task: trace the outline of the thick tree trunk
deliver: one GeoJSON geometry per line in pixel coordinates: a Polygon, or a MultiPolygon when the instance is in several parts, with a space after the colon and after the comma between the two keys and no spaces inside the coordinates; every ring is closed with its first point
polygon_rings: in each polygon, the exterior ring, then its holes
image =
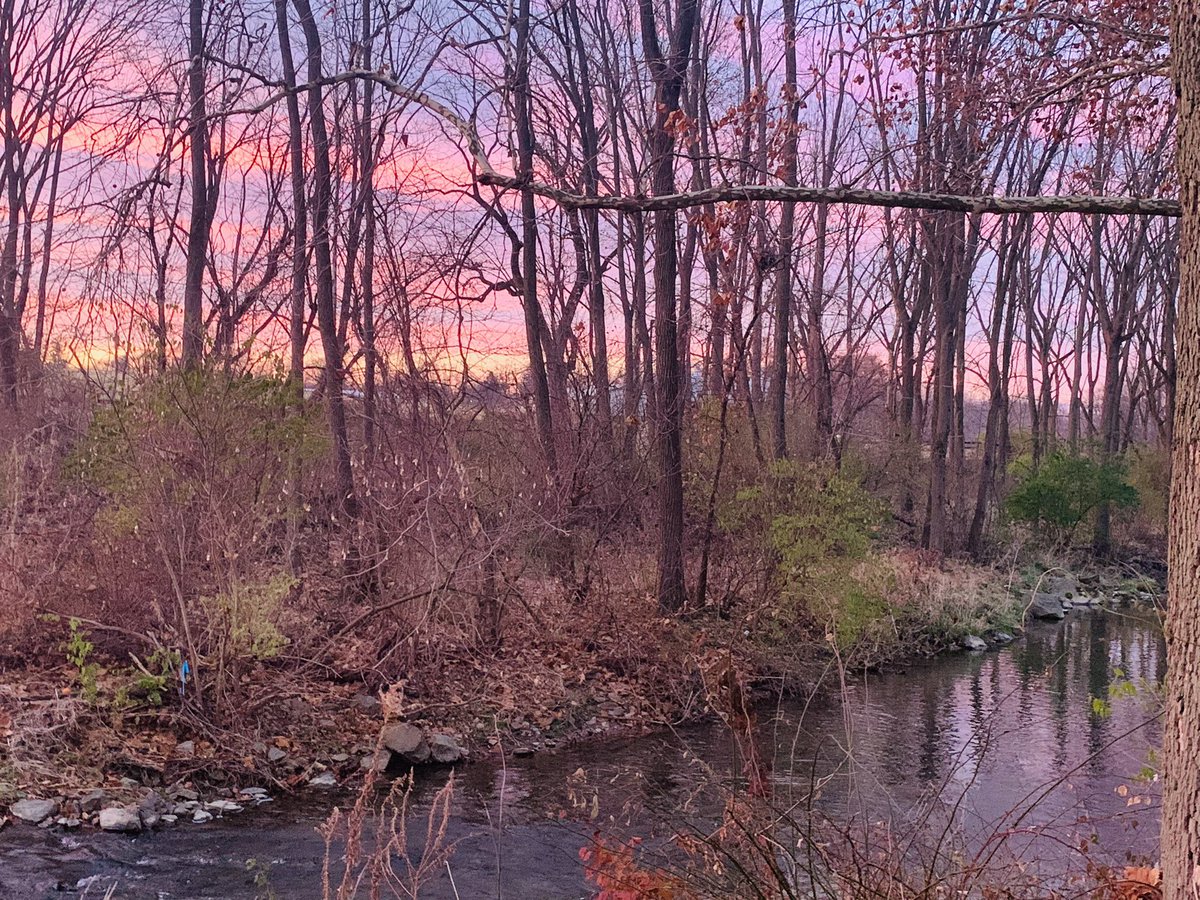
{"type": "Polygon", "coordinates": [[[1178,172],[1183,217],[1180,241],[1180,282],[1176,328],[1177,345],[1176,358],[1177,375],[1169,527],[1169,594],[1167,702],[1163,746],[1165,784],[1161,832],[1164,900],[1194,900],[1200,893],[1200,723],[1200,475],[1200,6],[1189,2],[1175,2],[1172,26],[1172,59],[1179,103],[1178,172]]]}
{"type": "MultiPolygon", "coordinates": [[[[660,607],[669,613],[681,609],[686,600],[683,541],[682,402],[683,388],[678,346],[676,211],[660,210],[654,218],[655,261],[654,272],[655,345],[658,371],[656,376],[660,515],[659,569],[657,594],[660,607]]],[[[640,0],[639,8],[643,48],[654,74],[657,112],[651,133],[652,191],[656,196],[674,192],[674,137],[671,117],[679,111],[681,94],[698,13],[697,0],[681,0],[667,57],[663,56],[658,43],[654,4],[649,0],[640,0]]]]}

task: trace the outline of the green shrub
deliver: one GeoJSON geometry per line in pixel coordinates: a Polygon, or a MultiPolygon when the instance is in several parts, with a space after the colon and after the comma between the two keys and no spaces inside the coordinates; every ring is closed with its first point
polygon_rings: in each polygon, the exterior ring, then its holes
{"type": "Polygon", "coordinates": [[[740,489],[721,509],[720,525],[732,538],[742,560],[757,555],[767,571],[767,579],[780,601],[775,614],[784,624],[804,618],[817,618],[840,642],[851,643],[866,631],[870,621],[883,613],[885,601],[855,577],[856,565],[869,555],[874,536],[882,520],[883,508],[858,483],[819,467],[786,461],[772,464],[760,483],[740,489]]]}
{"type": "Polygon", "coordinates": [[[1051,454],[1035,469],[1026,461],[1018,461],[1013,467],[1019,479],[1017,486],[1007,499],[1007,510],[1012,519],[1043,528],[1056,542],[1069,543],[1080,525],[1104,502],[1125,509],[1138,504],[1138,492],[1127,480],[1123,464],[1116,460],[1098,461],[1084,455],[1062,451],[1051,454]]]}
{"type": "Polygon", "coordinates": [[[63,646],[68,662],[76,669],[82,697],[90,703],[95,703],[98,697],[98,665],[88,660],[95,648],[89,638],[88,632],[82,629],[80,620],[72,617],[69,621],[69,636],[63,646]]]}

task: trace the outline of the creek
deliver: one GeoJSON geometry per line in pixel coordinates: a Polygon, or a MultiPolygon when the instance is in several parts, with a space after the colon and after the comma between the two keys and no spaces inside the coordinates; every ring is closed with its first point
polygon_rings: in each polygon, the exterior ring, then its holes
{"type": "MultiPolygon", "coordinates": [[[[1086,840],[1092,859],[1119,864],[1153,857],[1157,840],[1157,785],[1139,777],[1159,741],[1152,688],[1165,674],[1165,649],[1157,617],[1152,611],[1076,610],[1063,623],[1034,623],[1011,645],[981,653],[954,652],[881,674],[858,676],[813,702],[784,701],[758,710],[759,743],[768,759],[776,802],[806,808],[815,782],[822,786],[811,807],[834,822],[885,822],[900,834],[948,822],[968,854],[1002,831],[1008,833],[1006,852],[1032,860],[1052,878],[1085,865],[1075,846],[1086,840]]],[[[720,723],[706,723],[643,737],[464,767],[457,775],[448,838],[456,844],[449,864],[420,896],[565,900],[593,895],[579,853],[597,834],[643,837],[651,848],[679,829],[709,830],[720,818],[726,789],[741,778],[735,741],[720,723]]],[[[350,803],[346,795],[307,793],[198,826],[188,824],[135,837],[12,826],[0,833],[0,897],[26,899],[71,896],[129,898],[320,898],[324,843],[316,830],[333,805],[350,803]]],[[[420,774],[413,793],[414,831],[424,835],[423,814],[446,773],[420,774]]]]}

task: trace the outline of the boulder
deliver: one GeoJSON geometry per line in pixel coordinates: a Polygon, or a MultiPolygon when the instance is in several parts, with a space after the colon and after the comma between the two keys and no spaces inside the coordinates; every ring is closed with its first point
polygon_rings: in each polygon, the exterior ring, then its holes
{"type": "Polygon", "coordinates": [[[10,813],[16,819],[29,824],[37,825],[57,814],[60,805],[55,801],[51,800],[26,798],[11,804],[10,813]]]}
{"type": "Polygon", "coordinates": [[[1079,584],[1073,576],[1048,576],[1040,580],[1039,591],[1062,598],[1071,599],[1079,593],[1079,584]]]}
{"type": "Polygon", "coordinates": [[[1035,618],[1057,620],[1064,619],[1066,614],[1062,601],[1059,596],[1043,592],[1036,592],[1028,608],[1028,613],[1035,618]]]}
{"type": "Polygon", "coordinates": [[[411,764],[422,764],[429,761],[431,752],[422,729],[408,723],[394,723],[384,727],[382,734],[383,745],[404,762],[411,764]]]}
{"type": "Polygon", "coordinates": [[[128,833],[137,833],[141,831],[143,826],[138,810],[125,807],[112,806],[102,809],[99,814],[98,825],[104,831],[128,833]]]}
{"type": "Polygon", "coordinates": [[[445,734],[432,734],[428,740],[430,753],[434,761],[440,764],[451,764],[459,762],[467,755],[465,749],[452,736],[445,734]]]}
{"type": "Polygon", "coordinates": [[[967,635],[961,639],[960,643],[963,649],[974,652],[985,651],[987,648],[987,643],[979,637],[974,635],[967,635]]]}

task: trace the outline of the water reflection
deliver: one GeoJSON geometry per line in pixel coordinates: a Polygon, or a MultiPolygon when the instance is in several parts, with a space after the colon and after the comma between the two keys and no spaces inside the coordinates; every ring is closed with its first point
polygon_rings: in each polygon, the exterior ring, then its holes
{"type": "MultiPolygon", "coordinates": [[[[939,659],[902,673],[862,679],[849,687],[844,706],[813,711],[802,721],[790,721],[831,765],[834,779],[822,798],[823,808],[836,814],[904,820],[928,816],[937,804],[954,810],[963,834],[980,840],[1021,816],[1023,825],[1047,831],[1043,855],[1064,840],[1094,835],[1110,859],[1154,851],[1158,813],[1155,787],[1135,781],[1157,742],[1155,691],[1165,672],[1165,644],[1156,618],[1149,613],[1079,612],[1061,624],[1032,626],[1024,639],[1004,651],[939,659]],[[1115,699],[1106,715],[1093,708],[1092,698],[1107,699],[1118,678],[1137,687],[1136,694],[1115,699]],[[1025,814],[1036,797],[1038,807],[1025,814]]],[[[788,771],[787,754],[781,746],[776,771],[788,771]]]]}

